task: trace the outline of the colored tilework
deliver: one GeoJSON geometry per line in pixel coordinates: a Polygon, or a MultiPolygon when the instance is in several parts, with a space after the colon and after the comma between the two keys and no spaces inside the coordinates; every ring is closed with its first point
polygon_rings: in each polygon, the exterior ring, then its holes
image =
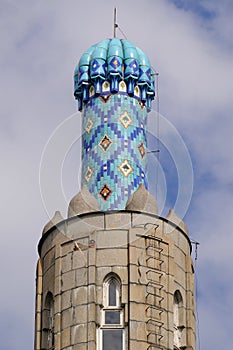
{"type": "Polygon", "coordinates": [[[125,208],[127,200],[135,191],[142,182],[147,189],[146,168],[147,161],[146,152],[146,127],[147,111],[136,99],[123,94],[115,94],[108,98],[104,99],[100,97],[92,98],[85,106],[83,110],[83,128],[82,169],[82,184],[87,186],[89,190],[98,200],[102,211],[113,210],[120,210],[125,208]]]}
{"type": "Polygon", "coordinates": [[[154,77],[154,71],[151,66],[148,58],[143,51],[127,40],[115,38],[101,41],[88,49],[82,56],[75,69],[74,76],[74,94],[78,102],[80,112],[93,95],[97,96],[101,95],[104,99],[103,94],[108,90],[110,94],[120,93],[124,89],[128,96],[137,98],[147,107],[148,111],[151,110],[151,102],[154,98],[155,94],[154,77]]]}

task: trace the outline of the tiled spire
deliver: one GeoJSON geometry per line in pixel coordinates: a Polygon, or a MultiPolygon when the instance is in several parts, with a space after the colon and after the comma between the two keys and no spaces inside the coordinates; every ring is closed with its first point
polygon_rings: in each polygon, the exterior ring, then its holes
{"type": "Polygon", "coordinates": [[[147,56],[138,48],[128,41],[115,38],[105,40],[93,46],[83,54],[75,70],[75,89],[74,94],[78,101],[79,109],[82,113],[83,122],[82,151],[82,185],[86,185],[90,192],[98,199],[101,211],[124,209],[128,199],[137,189],[142,182],[147,189],[146,169],[147,165],[146,154],[147,143],[146,139],[147,113],[151,108],[151,101],[154,97],[154,74],[147,56]]]}

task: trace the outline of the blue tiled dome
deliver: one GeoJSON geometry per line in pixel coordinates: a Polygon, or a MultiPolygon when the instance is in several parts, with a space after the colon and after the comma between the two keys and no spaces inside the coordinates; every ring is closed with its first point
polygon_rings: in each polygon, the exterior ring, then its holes
{"type": "Polygon", "coordinates": [[[91,97],[102,95],[118,93],[119,90],[123,91],[130,96],[136,98],[146,105],[149,111],[151,108],[151,102],[154,98],[155,93],[154,82],[154,72],[150,64],[148,57],[137,47],[128,40],[115,38],[104,40],[92,46],[84,53],[75,69],[74,76],[74,94],[79,103],[79,110],[82,110],[83,103],[88,102],[91,97]]]}

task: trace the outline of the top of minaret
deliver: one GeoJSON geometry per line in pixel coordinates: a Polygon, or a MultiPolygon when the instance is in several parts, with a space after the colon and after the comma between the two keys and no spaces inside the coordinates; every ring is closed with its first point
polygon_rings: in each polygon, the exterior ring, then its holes
{"type": "MultiPolygon", "coordinates": [[[[155,73],[146,54],[140,49],[128,40],[115,38],[104,40],[90,47],[81,57],[75,69],[74,76],[74,94],[78,102],[78,107],[82,114],[82,186],[86,186],[90,194],[97,199],[101,211],[125,209],[128,199],[139,189],[131,204],[135,202],[141,192],[139,185],[143,184],[146,190],[148,188],[147,173],[147,112],[151,110],[151,103],[155,95],[154,77],[155,73]]],[[[74,203],[79,202],[80,196],[77,197],[74,203]]]]}
{"type": "Polygon", "coordinates": [[[154,71],[146,54],[139,48],[129,41],[124,39],[113,38],[104,40],[90,47],[81,57],[75,69],[74,76],[74,95],[79,103],[79,110],[81,111],[84,103],[89,101],[92,97],[96,96],[119,93],[119,91],[124,92],[130,96],[137,99],[150,110],[151,108],[151,102],[154,98],[155,93],[154,80],[154,71]]]}

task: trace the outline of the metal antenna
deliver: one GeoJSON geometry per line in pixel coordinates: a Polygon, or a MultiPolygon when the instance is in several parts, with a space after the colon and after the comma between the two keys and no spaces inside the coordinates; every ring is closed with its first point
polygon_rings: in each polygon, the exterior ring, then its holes
{"type": "Polygon", "coordinates": [[[117,14],[117,10],[118,9],[114,8],[114,29],[113,27],[114,33],[114,38],[116,38],[116,29],[118,28],[118,24],[116,22],[117,14]]]}

